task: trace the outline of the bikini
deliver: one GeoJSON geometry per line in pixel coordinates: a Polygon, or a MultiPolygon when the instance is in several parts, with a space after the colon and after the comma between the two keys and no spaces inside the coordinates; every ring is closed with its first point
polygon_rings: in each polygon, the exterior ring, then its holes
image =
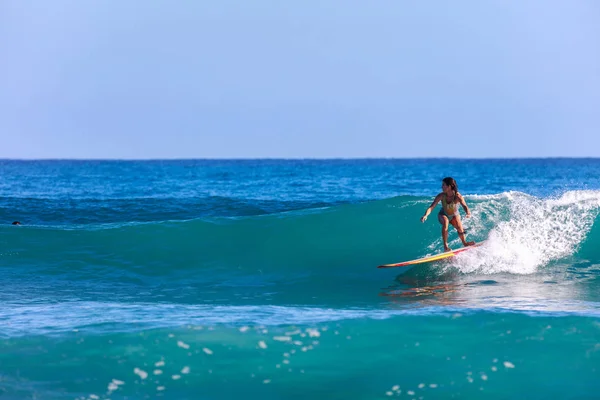
{"type": "MultiPolygon", "coordinates": [[[[448,220],[450,221],[459,214],[458,207],[458,203],[454,202],[450,203],[447,202],[447,196],[444,192],[442,199],[442,209],[439,214],[447,216],[448,220]]],[[[454,198],[456,200],[457,193],[456,195],[455,193],[454,198]]]]}

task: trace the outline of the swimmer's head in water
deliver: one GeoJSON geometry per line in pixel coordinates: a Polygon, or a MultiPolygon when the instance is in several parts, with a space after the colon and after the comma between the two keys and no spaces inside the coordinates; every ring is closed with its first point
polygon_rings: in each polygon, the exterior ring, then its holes
{"type": "Polygon", "coordinates": [[[14,221],[13,223],[12,221],[12,225],[20,225],[22,224],[18,221],[14,221]]]}

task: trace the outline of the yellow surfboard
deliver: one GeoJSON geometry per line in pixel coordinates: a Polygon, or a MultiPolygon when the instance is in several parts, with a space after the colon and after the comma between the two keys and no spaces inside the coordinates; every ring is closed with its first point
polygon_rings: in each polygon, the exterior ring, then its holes
{"type": "Polygon", "coordinates": [[[474,245],[447,252],[435,255],[425,257],[409,261],[402,262],[393,264],[386,264],[378,266],[377,268],[387,268],[402,267],[411,266],[416,264],[427,263],[444,259],[449,258],[468,250],[480,246],[485,242],[481,242],[474,245]]]}

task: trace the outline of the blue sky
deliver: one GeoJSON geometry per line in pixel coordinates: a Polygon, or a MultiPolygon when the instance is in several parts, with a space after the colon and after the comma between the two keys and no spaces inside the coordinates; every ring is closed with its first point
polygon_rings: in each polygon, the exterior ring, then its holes
{"type": "Polygon", "coordinates": [[[379,1],[330,0],[282,1],[101,1],[59,0],[49,1],[7,0],[0,2],[0,158],[90,158],[419,157],[505,157],[600,156],[600,2],[590,1],[379,1]]]}

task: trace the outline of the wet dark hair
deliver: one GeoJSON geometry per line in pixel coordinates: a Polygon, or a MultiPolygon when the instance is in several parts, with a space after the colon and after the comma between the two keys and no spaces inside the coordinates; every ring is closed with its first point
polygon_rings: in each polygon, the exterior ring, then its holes
{"type": "Polygon", "coordinates": [[[452,190],[456,193],[458,193],[458,187],[456,182],[454,178],[450,177],[447,177],[442,180],[446,185],[451,187],[452,190]]]}
{"type": "Polygon", "coordinates": [[[15,221],[11,224],[14,225],[20,225],[22,224],[18,221],[15,221]]]}

